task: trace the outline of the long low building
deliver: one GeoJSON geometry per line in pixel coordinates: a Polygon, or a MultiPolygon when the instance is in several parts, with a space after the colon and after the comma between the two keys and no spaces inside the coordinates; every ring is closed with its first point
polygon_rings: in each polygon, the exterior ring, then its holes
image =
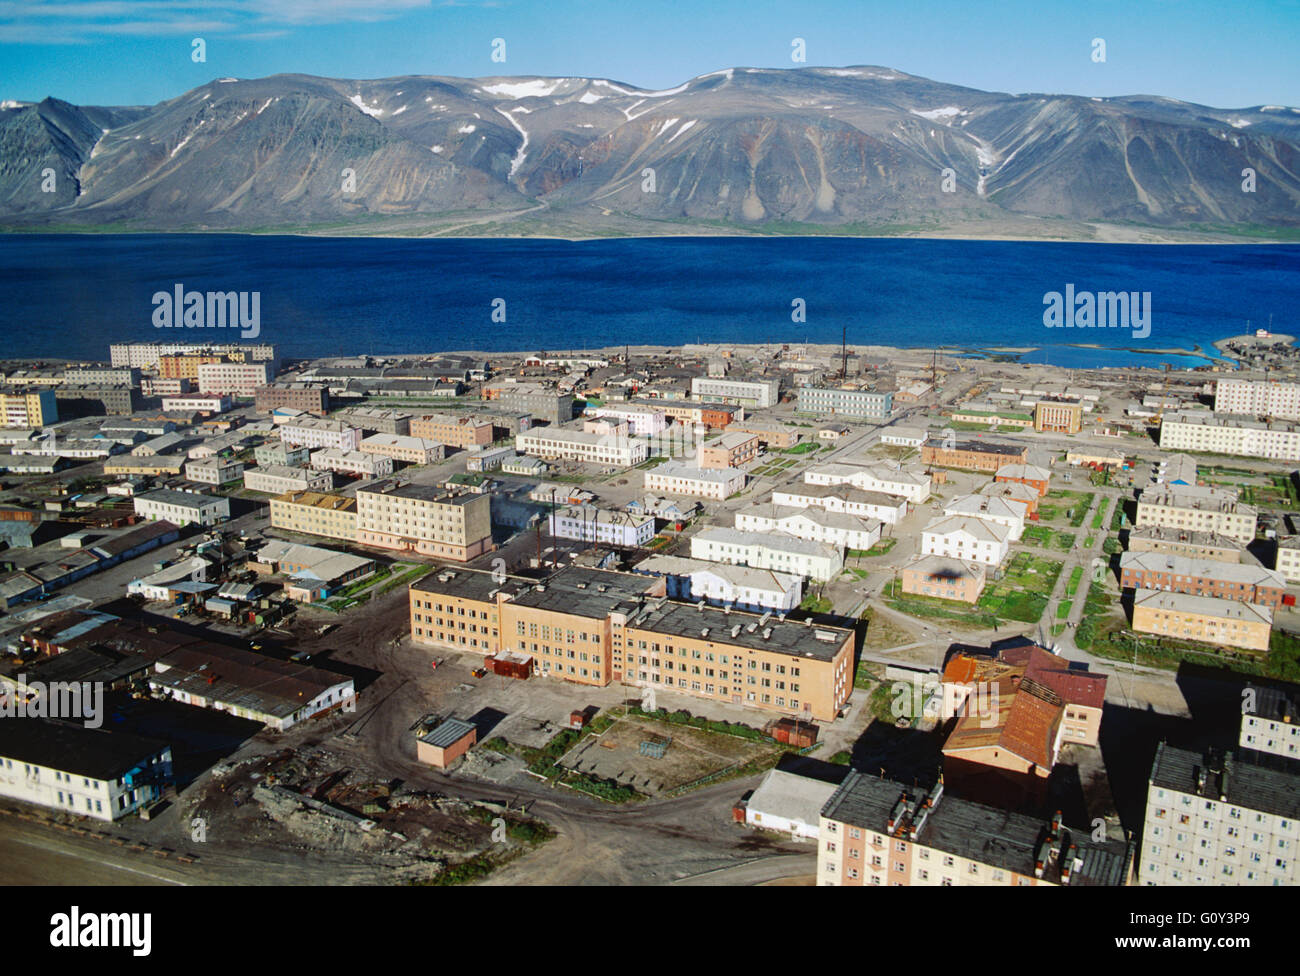
{"type": "Polygon", "coordinates": [[[249,469],[244,472],[244,487],[249,490],[279,495],[287,492],[300,491],[327,491],[333,487],[333,476],[330,472],[301,468],[276,465],[249,469]]]}
{"type": "Polygon", "coordinates": [[[1232,563],[1241,563],[1245,547],[1241,541],[1211,532],[1191,530],[1150,525],[1130,530],[1126,547],[1132,552],[1162,553],[1232,563]]]}
{"type": "Polygon", "coordinates": [[[655,534],[655,517],[634,515],[624,511],[601,509],[591,505],[576,505],[563,508],[550,514],[548,518],[548,527],[550,535],[555,538],[569,539],[625,548],[646,546],[655,534]]]}
{"type": "Polygon", "coordinates": [[[223,497],[211,496],[199,493],[166,489],[156,489],[133,496],[134,512],[141,517],[153,520],[165,520],[180,527],[192,523],[209,527],[230,516],[229,500],[223,497]]]}
{"type": "Polygon", "coordinates": [[[999,468],[1009,464],[1024,464],[1027,460],[1027,448],[980,440],[973,440],[949,443],[932,439],[922,446],[921,459],[924,464],[995,473],[999,468]]]}
{"type": "Polygon", "coordinates": [[[893,391],[878,392],[854,389],[803,387],[797,391],[798,402],[797,410],[801,412],[878,421],[888,419],[893,409],[893,391]]]}
{"type": "Polygon", "coordinates": [[[644,472],[644,487],[647,492],[652,492],[719,500],[724,500],[744,488],[746,478],[745,471],[730,468],[714,469],[703,469],[678,461],[669,461],[644,472]]]}
{"type": "Polygon", "coordinates": [[[1124,552],[1120,560],[1121,584],[1123,588],[1158,590],[1261,604],[1277,610],[1282,604],[1287,583],[1279,572],[1248,563],[1236,563],[1194,558],[1188,556],[1146,552],[1124,552]]]}
{"type": "Polygon", "coordinates": [[[919,471],[913,471],[886,464],[851,464],[835,462],[810,468],[805,471],[804,482],[810,485],[850,485],[859,489],[903,497],[914,503],[925,502],[931,495],[931,479],[929,475],[919,471]]]}
{"type": "Polygon", "coordinates": [[[543,581],[507,577],[481,570],[437,570],[410,587],[411,633],[415,644],[495,655],[502,650],[532,658],[535,673],[597,688],[616,682],[639,688],[652,687],[713,702],[744,706],[772,713],[821,721],[834,721],[852,694],[854,635],[850,629],[811,626],[793,620],[668,600],[662,578],[568,566],[543,581]]]}
{"type": "Polygon", "coordinates": [[[1182,412],[1164,415],[1160,425],[1159,444],[1163,450],[1185,450],[1284,461],[1300,461],[1300,425],[1286,420],[1258,420],[1252,415],[1212,414],[1182,412]]]}
{"type": "Polygon", "coordinates": [[[1258,513],[1254,507],[1240,503],[1235,491],[1209,487],[1187,486],[1163,486],[1142,491],[1137,502],[1135,527],[1157,526],[1179,530],[1211,532],[1234,539],[1246,545],[1255,539],[1258,513]]]}
{"type": "Polygon", "coordinates": [[[843,568],[843,548],[825,543],[801,539],[779,532],[762,532],[725,528],[709,528],[691,537],[691,554],[693,558],[783,572],[823,581],[834,578],[843,568]]]}
{"type": "Polygon", "coordinates": [[[394,469],[393,458],[379,454],[362,451],[346,451],[331,448],[315,450],[310,456],[311,469],[364,477],[384,477],[392,474],[394,469]]]}
{"type": "Polygon", "coordinates": [[[679,556],[653,556],[634,566],[636,572],[665,578],[667,595],[671,598],[694,602],[702,599],[711,605],[756,612],[771,611],[785,613],[798,607],[803,595],[803,577],[799,575],[723,564],[679,556]]]}
{"type": "Polygon", "coordinates": [[[1202,642],[1262,652],[1268,651],[1273,619],[1272,610],[1266,606],[1212,597],[1144,589],[1135,591],[1132,614],[1132,626],[1135,631],[1183,640],[1202,642]]]}
{"type": "Polygon", "coordinates": [[[620,467],[630,467],[645,461],[649,458],[649,443],[628,437],[616,437],[559,428],[546,427],[531,429],[516,436],[516,450],[520,453],[548,459],[564,459],[620,467]]]}
{"type": "Polygon", "coordinates": [[[819,508],[829,512],[836,512],[868,519],[874,519],[893,526],[907,516],[908,502],[904,497],[869,491],[847,485],[829,485],[797,484],[785,488],[772,490],[772,503],[779,506],[794,508],[819,508]]]}
{"type": "Polygon", "coordinates": [[[760,504],[738,510],[735,514],[735,527],[739,530],[753,532],[779,531],[800,538],[855,550],[869,550],[879,542],[882,536],[883,524],[878,520],[813,508],[787,508],[770,504],[760,504]]]}

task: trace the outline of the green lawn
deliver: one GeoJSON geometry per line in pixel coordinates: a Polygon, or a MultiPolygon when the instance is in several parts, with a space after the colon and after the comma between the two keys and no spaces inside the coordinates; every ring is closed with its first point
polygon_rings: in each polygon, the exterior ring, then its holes
{"type": "Polygon", "coordinates": [[[1029,526],[1025,530],[1021,541],[1027,544],[1034,543],[1041,548],[1053,547],[1063,552],[1073,550],[1076,539],[1074,534],[1055,530],[1042,526],[1029,526]]]}

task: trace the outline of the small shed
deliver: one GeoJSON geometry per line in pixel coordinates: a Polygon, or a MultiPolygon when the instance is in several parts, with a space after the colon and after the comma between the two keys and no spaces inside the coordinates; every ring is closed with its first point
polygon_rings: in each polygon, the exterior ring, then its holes
{"type": "Polygon", "coordinates": [[[477,728],[473,723],[456,719],[448,719],[417,740],[417,756],[418,760],[444,770],[456,759],[468,752],[470,748],[477,740],[477,728]]]}
{"type": "Polygon", "coordinates": [[[521,679],[527,679],[531,674],[533,661],[532,656],[513,651],[503,651],[492,657],[488,658],[488,662],[494,674],[521,679]]]}

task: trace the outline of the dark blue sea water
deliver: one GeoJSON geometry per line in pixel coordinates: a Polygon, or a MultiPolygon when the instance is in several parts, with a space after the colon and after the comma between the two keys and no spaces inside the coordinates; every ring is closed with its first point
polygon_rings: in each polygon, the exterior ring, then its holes
{"type": "Polygon", "coordinates": [[[1033,347],[1028,360],[1071,366],[1174,363],[1177,367],[1200,364],[1200,358],[1142,354],[1141,350],[1191,349],[1272,321],[1274,332],[1300,334],[1300,246],[1177,246],[823,238],[672,238],[587,241],[346,239],[179,235],[0,235],[0,355],[107,359],[109,342],[232,338],[215,330],[156,329],[151,323],[151,295],[183,283],[186,289],[261,292],[261,340],[276,343],[287,357],[450,350],[580,349],[631,343],[814,341],[837,344],[847,324],[849,342],[930,348],[1033,347]],[[1148,338],[1117,330],[1047,329],[1043,324],[1044,295],[1071,284],[1078,290],[1151,292],[1152,320],[1148,338]],[[806,301],[806,323],[791,321],[792,299],[806,301]],[[492,322],[494,299],[505,299],[506,323],[492,322]],[[1102,343],[1104,351],[1071,348],[1071,343],[1102,343]]]}

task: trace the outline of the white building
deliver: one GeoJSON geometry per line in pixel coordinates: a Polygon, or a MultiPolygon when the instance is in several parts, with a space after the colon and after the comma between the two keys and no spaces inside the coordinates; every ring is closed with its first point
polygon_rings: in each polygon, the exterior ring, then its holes
{"type": "Polygon", "coordinates": [[[368,477],[379,477],[391,475],[394,469],[394,462],[392,458],[378,454],[361,451],[345,451],[337,449],[318,449],[310,454],[310,467],[315,470],[336,472],[349,475],[368,477]]]}
{"type": "Polygon", "coordinates": [[[1282,420],[1257,421],[1253,415],[1221,414],[1207,415],[1184,412],[1165,415],[1160,426],[1159,444],[1163,450],[1186,450],[1285,461],[1300,461],[1300,425],[1282,420]]]}
{"type": "Polygon", "coordinates": [[[829,783],[777,769],[771,769],[745,803],[745,821],[748,826],[773,831],[797,840],[819,840],[820,812],[837,788],[836,784],[829,783]]]}
{"type": "Polygon", "coordinates": [[[50,809],[109,822],[133,814],[157,801],[173,778],[171,746],[163,742],[104,728],[88,728],[82,723],[50,721],[44,718],[0,718],[0,796],[50,809]]]}
{"type": "Polygon", "coordinates": [[[333,486],[333,475],[328,471],[324,471],[276,465],[245,470],[244,476],[244,487],[250,490],[278,495],[294,491],[329,491],[333,486]]]}
{"type": "Polygon", "coordinates": [[[273,367],[267,362],[223,362],[217,363],[199,364],[197,368],[198,376],[198,386],[200,394],[230,394],[238,396],[253,396],[258,387],[267,385],[273,377],[273,367]]]}
{"type": "Polygon", "coordinates": [[[201,459],[187,461],[184,467],[185,477],[192,481],[215,485],[221,485],[238,479],[242,476],[245,466],[243,462],[228,458],[214,456],[201,459]]]}
{"type": "Polygon", "coordinates": [[[880,439],[883,444],[918,448],[923,445],[927,438],[927,430],[919,428],[895,426],[886,428],[881,431],[880,439]]]}
{"type": "Polygon", "coordinates": [[[671,598],[695,602],[704,599],[708,604],[755,612],[773,611],[782,614],[799,607],[803,593],[803,578],[799,575],[734,565],[728,565],[679,556],[653,556],[637,564],[636,571],[667,578],[667,595],[671,598]]]}
{"type": "Polygon", "coordinates": [[[155,489],[133,496],[134,514],[150,520],[167,520],[178,526],[194,523],[205,527],[230,517],[229,499],[204,494],[170,489],[155,489]]]}
{"type": "Polygon", "coordinates": [[[803,484],[773,490],[772,501],[774,505],[797,508],[820,508],[830,512],[837,512],[880,521],[893,526],[907,515],[908,501],[903,497],[855,488],[850,485],[817,485],[803,484]]]}
{"type": "Polygon", "coordinates": [[[644,441],[552,427],[530,429],[516,435],[516,449],[519,453],[550,459],[566,459],[619,467],[630,467],[643,462],[649,458],[649,444],[644,441]]]}
{"type": "Polygon", "coordinates": [[[177,584],[200,583],[207,582],[211,564],[204,558],[199,556],[193,556],[141,578],[131,580],[127,587],[128,595],[139,595],[150,601],[168,601],[177,584]]]}
{"type": "Polygon", "coordinates": [[[1300,420],[1300,384],[1279,382],[1223,379],[1216,383],[1214,408],[1215,413],[1257,416],[1269,416],[1281,419],[1300,420]]]}
{"type": "Polygon", "coordinates": [[[162,411],[167,412],[194,412],[219,414],[230,410],[233,405],[233,400],[229,395],[189,395],[167,396],[162,398],[162,411]]]}
{"type": "Polygon", "coordinates": [[[1006,557],[1009,549],[1010,530],[1005,526],[980,519],[945,515],[936,517],[923,529],[922,536],[921,554],[945,556],[965,561],[974,561],[997,567],[1006,557]]]}
{"type": "Polygon", "coordinates": [[[779,401],[779,379],[761,380],[748,380],[727,378],[693,377],[691,385],[692,399],[725,403],[733,403],[760,408],[774,407],[779,401]]]}
{"type": "Polygon", "coordinates": [[[855,550],[869,550],[881,540],[883,524],[878,520],[861,518],[854,515],[814,508],[787,508],[770,504],[759,504],[738,510],[735,514],[735,528],[749,532],[763,532],[778,531],[800,538],[855,550]]]}
{"type": "Polygon", "coordinates": [[[561,509],[548,516],[549,533],[555,537],[629,548],[645,546],[655,536],[655,520],[653,516],[638,516],[622,511],[601,509],[590,505],[577,505],[561,509]]]}
{"type": "Polygon", "coordinates": [[[335,420],[301,415],[278,426],[281,442],[287,446],[302,446],[310,448],[332,448],[348,451],[359,449],[363,436],[363,429],[335,420]]]}
{"type": "Polygon", "coordinates": [[[1275,570],[1283,575],[1288,583],[1295,583],[1300,582],[1300,535],[1286,539],[1280,540],[1277,545],[1275,566],[1275,570]]]}
{"type": "Polygon", "coordinates": [[[1210,532],[1248,544],[1255,539],[1258,513],[1254,507],[1238,502],[1236,491],[1213,487],[1168,485],[1142,491],[1138,499],[1134,527],[1156,526],[1185,531],[1210,532]]]}
{"type": "Polygon", "coordinates": [[[703,469],[689,465],[681,461],[668,461],[644,473],[644,487],[646,491],[718,500],[724,500],[744,488],[746,478],[745,471],[735,468],[703,469]]]}
{"type": "Polygon", "coordinates": [[[631,434],[635,436],[653,436],[663,432],[667,426],[667,416],[665,412],[642,405],[630,404],[626,405],[608,405],[586,410],[587,417],[606,418],[627,424],[631,434]]]}
{"type": "Polygon", "coordinates": [[[1239,733],[1239,743],[1241,747],[1294,760],[1300,759],[1300,714],[1297,710],[1296,686],[1276,687],[1265,684],[1248,684],[1242,695],[1242,717],[1239,733]]]}
{"type": "Polygon", "coordinates": [[[806,576],[819,581],[829,580],[843,570],[843,551],[840,547],[824,543],[799,539],[781,532],[749,532],[728,528],[709,528],[691,538],[691,558],[806,576]]]}
{"type": "Polygon", "coordinates": [[[813,467],[805,471],[804,482],[811,485],[826,485],[830,486],[848,484],[866,491],[872,491],[901,496],[914,503],[924,502],[930,497],[931,483],[930,476],[920,471],[910,471],[884,464],[861,465],[835,462],[813,467]]]}
{"type": "Polygon", "coordinates": [[[1009,542],[1018,541],[1024,533],[1025,506],[995,495],[975,494],[968,494],[954,498],[944,506],[943,512],[945,516],[972,517],[999,524],[1010,530],[1009,542]]]}

